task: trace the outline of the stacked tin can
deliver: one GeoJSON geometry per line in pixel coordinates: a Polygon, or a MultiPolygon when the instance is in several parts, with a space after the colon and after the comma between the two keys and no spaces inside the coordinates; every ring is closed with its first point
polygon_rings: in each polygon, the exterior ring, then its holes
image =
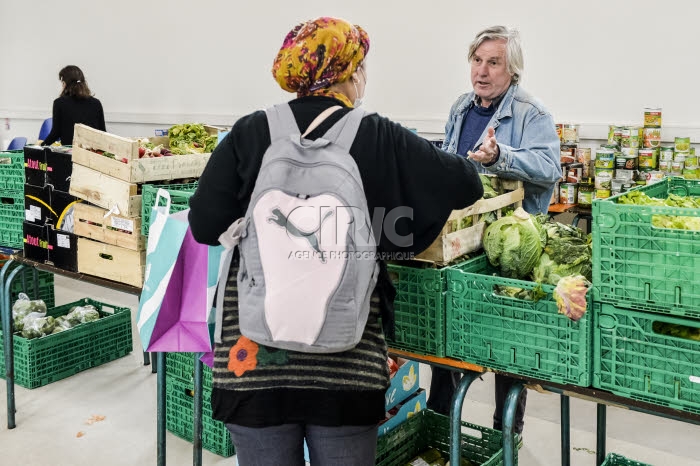
{"type": "Polygon", "coordinates": [[[578,203],[578,186],[582,178],[589,176],[589,165],[591,157],[591,153],[590,148],[579,148],[579,124],[557,124],[557,130],[560,140],[560,159],[562,174],[560,180],[556,185],[552,197],[551,204],[573,204],[578,203]]]}

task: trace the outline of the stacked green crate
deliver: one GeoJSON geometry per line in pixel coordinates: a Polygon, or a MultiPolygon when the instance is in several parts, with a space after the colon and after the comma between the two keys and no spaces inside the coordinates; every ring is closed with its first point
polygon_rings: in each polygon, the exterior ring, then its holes
{"type": "MultiPolygon", "coordinates": [[[[65,315],[75,306],[92,305],[99,310],[100,316],[98,320],[81,324],[62,332],[28,340],[17,333],[13,337],[15,383],[26,388],[37,388],[124,356],[131,352],[133,347],[131,317],[130,309],[113,306],[85,298],[85,299],[61,306],[48,309],[47,315],[54,317],[65,315]]],[[[5,375],[4,347],[0,345],[0,377],[5,375]]],[[[0,331],[0,342],[4,334],[0,331]]]]}
{"type": "MultiPolygon", "coordinates": [[[[450,422],[449,418],[429,410],[422,410],[386,434],[378,438],[375,464],[379,466],[404,466],[421,453],[432,448],[437,449],[445,459],[449,458],[450,442],[450,422]]],[[[463,431],[460,441],[460,451],[463,459],[470,461],[473,465],[490,466],[500,466],[504,464],[502,445],[502,432],[461,421],[463,431]]],[[[450,464],[457,465],[461,462],[450,461],[450,464]]],[[[517,441],[518,449],[523,442],[517,441]]],[[[518,464],[516,455],[515,464],[518,464]]]]}
{"type": "Polygon", "coordinates": [[[189,200],[196,190],[197,182],[183,184],[170,184],[164,185],[148,184],[144,184],[142,188],[142,220],[141,227],[143,236],[148,236],[150,224],[150,218],[153,207],[156,207],[157,191],[162,188],[166,190],[170,196],[171,203],[169,212],[172,213],[178,212],[189,208],[189,200]]]}
{"type": "Polygon", "coordinates": [[[18,249],[23,249],[23,222],[25,217],[24,206],[24,151],[13,151],[0,152],[0,246],[18,249]]]}
{"type": "MultiPolygon", "coordinates": [[[[661,219],[673,217],[681,224],[698,222],[699,209],[677,207],[619,204],[620,195],[605,200],[596,200],[593,205],[593,277],[595,302],[594,363],[593,386],[627,397],[700,414],[700,374],[696,371],[700,364],[700,236],[700,231],[662,227],[661,219]]],[[[672,195],[700,197],[700,181],[677,178],[667,178],[660,182],[637,189],[651,197],[664,199],[672,195]]]]}
{"type": "MultiPolygon", "coordinates": [[[[195,355],[191,353],[166,353],[166,423],[168,431],[192,443],[194,428],[194,371],[195,355]]],[[[203,375],[202,444],[203,448],[223,457],[229,457],[235,454],[234,448],[228,431],[223,423],[212,419],[211,396],[212,370],[204,364],[203,375]]]]}
{"type": "Polygon", "coordinates": [[[445,276],[446,268],[440,269],[432,268],[420,263],[407,263],[402,265],[396,264],[388,264],[388,270],[397,292],[394,302],[395,324],[395,335],[393,339],[386,338],[390,347],[416,353],[441,357],[445,357],[445,291],[446,287],[445,276]]]}
{"type": "Polygon", "coordinates": [[[628,459],[620,455],[613,453],[611,453],[606,456],[605,460],[601,466],[652,466],[646,463],[643,463],[628,459]]]}
{"type": "Polygon", "coordinates": [[[446,350],[447,356],[499,370],[554,382],[589,387],[592,373],[591,353],[592,317],[586,312],[577,323],[560,313],[553,297],[554,286],[541,284],[541,291],[546,295],[537,301],[499,295],[493,291],[498,287],[512,287],[532,291],[538,283],[501,277],[496,275],[497,270],[489,264],[487,256],[483,254],[447,271],[446,324],[446,350]]]}

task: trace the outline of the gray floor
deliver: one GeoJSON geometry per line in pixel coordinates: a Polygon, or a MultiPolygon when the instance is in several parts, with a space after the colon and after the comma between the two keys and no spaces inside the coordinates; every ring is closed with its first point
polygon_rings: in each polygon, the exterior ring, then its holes
{"type": "MultiPolygon", "coordinates": [[[[143,366],[139,343],[135,335],[135,351],[127,357],[38,389],[30,390],[17,387],[17,428],[11,431],[6,430],[5,383],[0,383],[0,466],[11,465],[99,466],[156,465],[155,378],[150,368],[143,366]],[[105,416],[102,422],[87,423],[92,416],[105,416]]],[[[700,453],[696,444],[700,438],[700,427],[667,420],[616,408],[608,408],[608,450],[658,466],[700,466],[700,453]]],[[[520,466],[560,465],[559,396],[530,391],[524,436],[525,444],[520,453],[520,466]]],[[[572,465],[577,466],[591,466],[595,464],[595,403],[571,399],[572,434],[572,465]]],[[[136,306],[134,297],[57,277],[56,296],[58,305],[88,296],[117,305],[136,306]]],[[[463,419],[482,425],[490,425],[492,412],[493,376],[487,375],[472,385],[463,412],[463,419]]],[[[167,465],[172,466],[192,465],[192,445],[168,433],[167,442],[167,465]]],[[[225,459],[204,451],[203,465],[235,466],[235,458],[225,459]]],[[[421,385],[427,387],[430,379],[429,368],[421,365],[421,385]]]]}

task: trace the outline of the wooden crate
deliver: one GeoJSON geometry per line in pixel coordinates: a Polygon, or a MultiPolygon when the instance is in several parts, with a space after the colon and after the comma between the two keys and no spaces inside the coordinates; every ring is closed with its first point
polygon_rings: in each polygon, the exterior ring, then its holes
{"type": "Polygon", "coordinates": [[[78,238],[78,272],[96,276],[138,287],[142,287],[146,260],[146,251],[136,251],[84,238],[78,238]]]}
{"type": "Polygon", "coordinates": [[[114,214],[130,218],[141,217],[141,197],[138,193],[138,185],[112,177],[93,169],[74,163],[71,179],[70,194],[105,209],[110,210],[114,214]]]}
{"type": "Polygon", "coordinates": [[[141,233],[141,217],[130,218],[114,215],[101,208],[80,202],[74,209],[74,233],[79,236],[136,251],[145,250],[145,238],[141,233]]]}
{"type": "Polygon", "coordinates": [[[511,206],[516,207],[521,206],[524,195],[524,189],[521,181],[508,180],[492,177],[492,186],[500,195],[490,199],[481,199],[471,206],[461,210],[452,212],[441,232],[439,237],[424,251],[415,258],[444,265],[468,253],[481,249],[483,236],[486,224],[480,221],[480,216],[485,213],[494,212],[497,218],[501,217],[503,208],[511,206]],[[466,228],[459,228],[463,220],[471,217],[471,225],[466,228]]]}
{"type": "MultiPolygon", "coordinates": [[[[211,154],[191,154],[152,158],[139,158],[139,144],[135,139],[122,137],[94,129],[81,124],[75,124],[72,157],[73,162],[93,169],[121,180],[133,183],[142,183],[152,181],[160,181],[185,178],[195,178],[201,176],[211,154]],[[111,159],[90,150],[101,150],[115,154],[116,159],[111,159]],[[120,159],[126,159],[126,163],[120,159]]],[[[150,137],[149,140],[156,145],[162,144],[169,148],[168,137],[150,137]]],[[[206,130],[213,135],[218,133],[219,129],[205,125],[206,130]]]]}

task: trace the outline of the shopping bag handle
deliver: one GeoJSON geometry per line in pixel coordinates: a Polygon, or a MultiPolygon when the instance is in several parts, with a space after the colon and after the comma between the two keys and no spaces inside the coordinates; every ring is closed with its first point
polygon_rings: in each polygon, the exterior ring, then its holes
{"type": "Polygon", "coordinates": [[[166,199],[165,211],[164,212],[167,216],[170,213],[171,201],[170,193],[166,190],[162,188],[159,188],[156,195],[155,206],[160,212],[161,207],[160,206],[160,201],[162,197],[166,199]]]}

